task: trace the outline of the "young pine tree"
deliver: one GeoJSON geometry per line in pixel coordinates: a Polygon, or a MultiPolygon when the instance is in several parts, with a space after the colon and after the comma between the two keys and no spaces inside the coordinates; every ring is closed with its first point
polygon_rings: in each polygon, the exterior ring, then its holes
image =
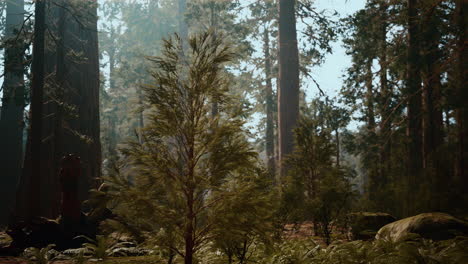
{"type": "Polygon", "coordinates": [[[244,135],[242,120],[231,109],[227,92],[228,81],[223,74],[223,65],[231,61],[234,55],[222,42],[222,36],[208,32],[190,38],[187,50],[183,48],[182,41],[177,35],[164,42],[162,56],[148,58],[155,64],[152,73],[155,83],[144,87],[147,119],[137,141],[130,142],[122,150],[133,177],[127,186],[115,193],[121,202],[120,213],[127,215],[126,219],[131,219],[135,224],[153,231],[158,231],[167,249],[184,257],[186,263],[193,263],[195,254],[213,234],[215,228],[219,223],[222,212],[226,210],[226,203],[232,203],[237,184],[255,184],[254,178],[258,178],[258,159],[244,135]],[[211,114],[211,98],[215,98],[219,104],[219,114],[213,118],[211,114]]]}

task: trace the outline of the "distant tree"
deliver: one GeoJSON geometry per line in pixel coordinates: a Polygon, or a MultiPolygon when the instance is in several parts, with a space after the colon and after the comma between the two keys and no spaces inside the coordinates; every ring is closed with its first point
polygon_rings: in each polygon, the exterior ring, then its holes
{"type": "Polygon", "coordinates": [[[276,153],[275,148],[277,148],[276,127],[277,120],[276,91],[273,86],[273,79],[276,79],[276,73],[277,51],[275,46],[271,39],[277,35],[277,13],[274,1],[259,1],[249,6],[252,13],[252,18],[248,22],[254,30],[252,32],[252,37],[262,42],[263,46],[263,57],[252,61],[256,66],[262,68],[262,82],[260,90],[260,95],[257,100],[261,106],[261,111],[266,115],[264,134],[264,148],[266,156],[266,164],[269,171],[274,179],[276,175],[276,153]],[[260,22],[262,26],[256,27],[260,22]]]}
{"type": "Polygon", "coordinates": [[[134,134],[144,123],[144,111],[136,111],[134,106],[142,102],[142,93],[140,85],[151,81],[146,71],[150,64],[144,57],[149,56],[155,56],[160,54],[162,39],[169,34],[177,31],[179,23],[179,15],[174,0],[164,0],[160,1],[106,1],[98,7],[101,15],[99,35],[99,45],[103,61],[102,72],[107,80],[103,88],[103,95],[101,102],[103,110],[101,124],[105,136],[103,142],[104,160],[109,167],[114,160],[111,156],[115,156],[117,146],[121,141],[134,134]]]}
{"type": "Polygon", "coordinates": [[[23,155],[23,133],[24,123],[23,116],[26,102],[24,78],[25,70],[25,33],[24,31],[27,27],[25,19],[24,1],[20,0],[18,1],[3,1],[6,6],[6,25],[3,45],[5,48],[4,81],[2,88],[3,94],[0,118],[0,145],[2,146],[0,150],[0,167],[2,171],[0,195],[0,225],[5,225],[13,207],[16,186],[21,174],[23,155]]]}

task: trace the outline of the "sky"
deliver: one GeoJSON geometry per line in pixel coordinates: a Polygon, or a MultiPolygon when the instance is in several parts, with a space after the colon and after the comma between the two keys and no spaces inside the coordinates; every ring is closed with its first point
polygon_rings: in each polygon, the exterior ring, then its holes
{"type": "MultiPolygon", "coordinates": [[[[324,92],[331,97],[337,95],[342,85],[342,75],[344,71],[351,63],[350,57],[345,54],[345,50],[341,45],[341,39],[337,42],[333,43],[333,54],[328,54],[325,59],[325,63],[319,67],[314,68],[312,75],[316,81],[317,81],[324,92]]],[[[316,5],[319,10],[327,9],[331,10],[335,10],[340,14],[341,18],[352,14],[358,10],[364,8],[365,0],[316,0],[316,5]]],[[[308,85],[306,92],[308,101],[309,100],[319,94],[316,85],[308,85]]]]}

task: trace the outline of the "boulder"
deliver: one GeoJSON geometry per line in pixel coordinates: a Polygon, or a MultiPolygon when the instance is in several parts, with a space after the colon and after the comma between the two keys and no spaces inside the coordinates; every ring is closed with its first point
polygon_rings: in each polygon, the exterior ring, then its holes
{"type": "Polygon", "coordinates": [[[444,240],[451,239],[457,236],[464,236],[468,235],[468,223],[458,219],[450,215],[443,213],[425,213],[402,219],[384,226],[378,232],[375,239],[384,239],[396,242],[399,241],[412,234],[417,234],[426,239],[439,240],[444,240]]]}
{"type": "Polygon", "coordinates": [[[347,221],[349,224],[349,233],[348,235],[351,240],[362,240],[373,239],[380,228],[392,222],[396,221],[396,218],[391,215],[387,213],[371,212],[358,212],[356,213],[352,213],[347,215],[347,221]]]}

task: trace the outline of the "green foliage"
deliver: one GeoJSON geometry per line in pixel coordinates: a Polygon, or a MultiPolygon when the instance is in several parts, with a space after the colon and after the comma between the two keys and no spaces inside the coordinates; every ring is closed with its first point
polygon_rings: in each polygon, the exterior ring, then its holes
{"type": "Polygon", "coordinates": [[[274,219],[276,208],[275,197],[278,193],[270,188],[272,182],[264,180],[269,177],[264,174],[262,178],[254,178],[250,176],[239,177],[228,182],[223,188],[226,199],[220,206],[216,213],[216,222],[213,231],[213,249],[221,251],[230,264],[235,258],[241,263],[245,263],[249,261],[251,256],[260,248],[267,247],[272,244],[275,230],[274,219]]]}
{"type": "Polygon", "coordinates": [[[340,264],[363,263],[380,264],[403,263],[428,264],[435,264],[450,263],[459,264],[466,263],[468,256],[466,249],[468,238],[464,237],[458,237],[452,240],[440,241],[425,240],[417,236],[411,236],[404,240],[396,243],[383,240],[369,241],[356,241],[339,244],[333,244],[323,249],[312,241],[308,240],[295,240],[287,241],[277,245],[278,249],[261,263],[285,263],[298,264],[302,263],[325,264],[340,264]]]}
{"type": "Polygon", "coordinates": [[[182,47],[182,40],[176,36],[164,41],[163,56],[148,58],[155,65],[151,73],[155,83],[144,87],[148,121],[136,140],[130,141],[122,149],[125,165],[119,173],[108,177],[109,194],[117,203],[112,210],[129,225],[152,234],[156,243],[167,250],[167,257],[174,253],[181,255],[188,242],[196,252],[209,241],[216,241],[214,247],[221,248],[227,245],[222,243],[229,240],[236,247],[244,241],[260,237],[266,241],[272,227],[270,223],[273,212],[271,189],[264,179],[266,175],[259,166],[257,156],[246,139],[242,121],[239,117],[239,111],[228,96],[229,81],[222,72],[223,65],[231,60],[234,55],[229,48],[223,44],[221,35],[208,32],[190,38],[187,52],[182,47]],[[211,100],[217,100],[221,112],[216,116],[211,115],[211,100]],[[190,242],[186,236],[187,232],[192,232],[190,242]]]}
{"type": "Polygon", "coordinates": [[[290,264],[301,264],[312,263],[313,257],[320,249],[320,246],[316,244],[313,240],[308,239],[306,240],[287,240],[277,244],[274,249],[273,253],[265,257],[265,259],[259,263],[290,264]]]}
{"type": "Polygon", "coordinates": [[[77,264],[85,264],[87,262],[87,258],[84,256],[84,252],[82,251],[80,251],[78,255],[75,257],[74,258],[74,262],[72,263],[77,264]]]}
{"type": "MultiPolygon", "coordinates": [[[[112,245],[111,240],[108,236],[98,235],[95,240],[89,238],[84,236],[79,236],[86,239],[90,242],[86,243],[83,243],[83,247],[91,251],[92,253],[92,257],[98,259],[104,260],[105,259],[109,256],[110,250],[112,245]]],[[[79,256],[78,259],[79,259],[83,258],[79,256]]]]}
{"type": "Polygon", "coordinates": [[[338,119],[332,119],[338,115],[331,115],[333,109],[317,100],[312,102],[308,115],[301,118],[296,129],[296,142],[297,146],[294,154],[289,157],[290,174],[286,180],[284,190],[282,210],[287,222],[293,222],[311,220],[318,224],[322,234],[326,237],[327,243],[330,243],[331,236],[331,223],[344,215],[350,208],[354,194],[350,181],[351,171],[345,167],[337,167],[333,160],[336,155],[336,146],[332,139],[332,131],[339,130],[338,119]]]}
{"type": "Polygon", "coordinates": [[[50,257],[49,251],[55,246],[54,244],[50,244],[44,248],[39,249],[34,247],[33,252],[35,260],[30,262],[32,263],[30,264],[47,264],[52,263],[53,259],[53,258],[50,257]]]}

